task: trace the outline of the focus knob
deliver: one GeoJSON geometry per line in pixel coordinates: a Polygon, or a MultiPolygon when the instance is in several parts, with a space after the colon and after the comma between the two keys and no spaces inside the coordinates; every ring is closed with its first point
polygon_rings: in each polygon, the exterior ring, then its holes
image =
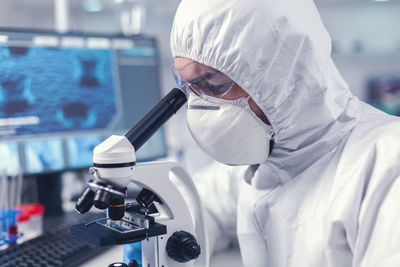
{"type": "Polygon", "coordinates": [[[201,251],[200,246],[193,235],[185,231],[177,231],[168,239],[166,249],[169,257],[176,261],[181,263],[196,259],[200,255],[201,251]]]}

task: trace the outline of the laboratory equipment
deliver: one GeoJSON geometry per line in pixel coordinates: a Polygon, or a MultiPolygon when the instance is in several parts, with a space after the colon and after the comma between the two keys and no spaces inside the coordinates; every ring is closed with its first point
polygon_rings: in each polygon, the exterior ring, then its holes
{"type": "Polygon", "coordinates": [[[18,231],[23,234],[18,243],[22,243],[26,241],[37,237],[43,234],[43,221],[44,209],[43,205],[36,203],[26,203],[24,204],[15,206],[15,209],[21,211],[21,213],[17,215],[17,219],[18,231]]]}
{"type": "Polygon", "coordinates": [[[21,233],[18,229],[17,220],[17,215],[22,212],[16,208],[21,202],[22,176],[21,172],[17,175],[12,177],[8,177],[7,173],[4,169],[1,174],[0,189],[1,190],[0,195],[0,250],[4,246],[13,246],[17,244],[17,240],[21,237],[21,233]]]}
{"type": "Polygon", "coordinates": [[[72,233],[99,246],[132,243],[142,241],[142,266],[176,266],[178,262],[183,266],[208,266],[208,247],[202,205],[196,188],[188,173],[179,164],[172,162],[158,162],[136,163],[135,152],[187,101],[184,93],[178,89],[174,89],[124,136],[111,136],[94,149],[93,166],[90,170],[95,178],[88,181],[88,185],[76,204],[76,210],[81,213],[85,213],[93,207],[107,210],[107,217],[102,219],[74,226],[70,229],[72,233]],[[126,186],[131,182],[143,188],[134,202],[125,204],[126,186]]]}

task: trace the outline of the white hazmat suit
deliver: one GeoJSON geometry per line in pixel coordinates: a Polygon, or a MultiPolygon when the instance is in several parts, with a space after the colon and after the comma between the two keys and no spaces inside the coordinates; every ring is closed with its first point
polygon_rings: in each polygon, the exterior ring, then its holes
{"type": "Polygon", "coordinates": [[[242,167],[221,167],[201,178],[199,188],[205,199],[205,204],[210,214],[209,223],[211,245],[215,250],[236,230],[244,265],[251,267],[262,266],[285,267],[293,266],[332,267],[361,266],[365,267],[400,266],[400,163],[400,120],[377,110],[354,97],[330,57],[331,41],[312,0],[183,0],[178,8],[171,35],[172,55],[188,58],[223,72],[245,90],[263,111],[270,122],[275,135],[273,150],[266,162],[257,167],[250,167],[255,173],[242,183],[245,172],[242,167]]]}

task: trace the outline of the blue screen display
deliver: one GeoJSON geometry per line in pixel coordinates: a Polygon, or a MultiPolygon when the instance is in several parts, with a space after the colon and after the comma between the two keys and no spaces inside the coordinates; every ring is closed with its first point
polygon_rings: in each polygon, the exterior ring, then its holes
{"type": "Polygon", "coordinates": [[[43,140],[33,140],[25,142],[25,156],[27,164],[26,168],[29,173],[34,173],[54,171],[60,170],[64,168],[64,161],[62,145],[62,139],[45,139],[43,140]]]}
{"type": "Polygon", "coordinates": [[[9,175],[16,175],[19,173],[20,167],[17,143],[13,142],[2,142],[4,143],[0,143],[0,174],[1,176],[4,172],[9,175]]]}
{"type": "Polygon", "coordinates": [[[67,139],[68,158],[69,162],[69,166],[72,168],[80,168],[90,166],[92,165],[93,150],[97,145],[101,143],[102,139],[98,136],[83,136],[81,137],[71,138],[67,139]]]}
{"type": "Polygon", "coordinates": [[[117,117],[117,105],[113,69],[113,54],[111,50],[105,49],[71,48],[49,48],[33,46],[22,47],[0,46],[0,138],[44,134],[56,134],[68,132],[90,130],[100,130],[109,127],[117,117]]]}

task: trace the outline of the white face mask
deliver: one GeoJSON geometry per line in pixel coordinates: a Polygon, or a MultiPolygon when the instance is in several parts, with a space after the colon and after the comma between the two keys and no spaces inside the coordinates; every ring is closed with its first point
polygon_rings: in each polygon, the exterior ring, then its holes
{"type": "Polygon", "coordinates": [[[200,147],[212,157],[219,162],[232,165],[250,165],[263,163],[268,158],[270,147],[270,141],[273,134],[272,127],[266,124],[254,114],[248,103],[249,97],[241,98],[234,100],[227,100],[209,97],[205,100],[192,93],[191,93],[188,100],[187,120],[189,129],[193,137],[200,147]]]}

